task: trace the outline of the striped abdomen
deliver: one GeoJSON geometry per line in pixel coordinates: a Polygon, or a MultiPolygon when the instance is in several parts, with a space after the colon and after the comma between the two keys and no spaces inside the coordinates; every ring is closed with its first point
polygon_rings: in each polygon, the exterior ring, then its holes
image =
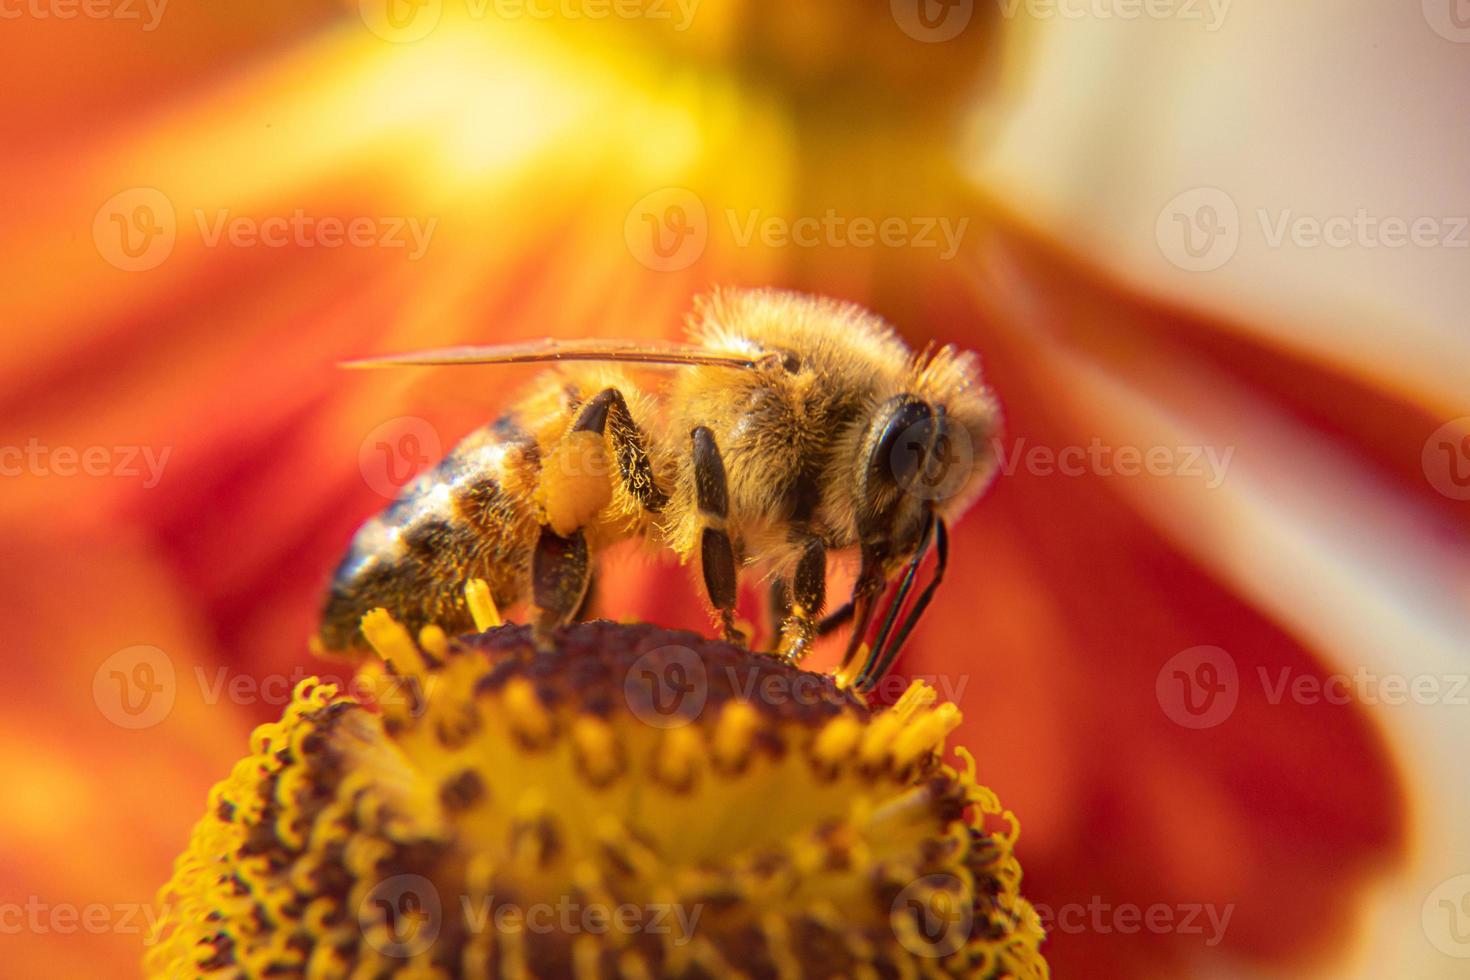
{"type": "Polygon", "coordinates": [[[464,584],[473,577],[489,582],[493,598],[502,609],[523,599],[529,583],[528,567],[539,529],[532,498],[539,472],[541,452],[535,438],[520,428],[513,415],[471,433],[439,464],[413,481],[387,510],[366,522],[357,532],[327,591],[319,637],[323,648],[332,651],[366,648],[358,625],[363,614],[381,606],[414,634],[428,623],[436,623],[452,634],[473,628],[464,595],[464,584]]]}

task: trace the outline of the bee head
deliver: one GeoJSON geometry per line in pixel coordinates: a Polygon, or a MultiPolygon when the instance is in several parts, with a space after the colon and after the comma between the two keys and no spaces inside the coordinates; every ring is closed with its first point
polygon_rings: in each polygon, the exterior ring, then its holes
{"type": "Polygon", "coordinates": [[[887,671],[923,613],[943,576],[948,554],[947,521],[953,520],[984,490],[995,470],[991,439],[999,416],[993,397],[980,382],[975,358],[945,348],[934,356],[915,360],[905,390],[880,402],[867,420],[857,453],[853,503],[862,561],[852,603],[854,627],[843,663],[845,670],[867,637],[880,591],[893,582],[893,595],[855,681],[859,689],[869,689],[887,671]],[[933,577],[909,608],[906,603],[931,544],[937,555],[933,577]]]}
{"type": "Polygon", "coordinates": [[[855,507],[859,537],[864,547],[881,554],[885,560],[901,559],[914,551],[933,512],[935,497],[923,490],[942,475],[948,426],[946,416],[921,398],[905,393],[889,398],[870,419],[861,445],[860,468],[855,485],[855,507]]]}
{"type": "Polygon", "coordinates": [[[973,359],[946,349],[914,369],[909,389],[880,402],[867,422],[859,447],[854,483],[854,509],[859,537],[864,546],[879,549],[890,560],[899,560],[915,553],[934,518],[954,520],[981,494],[994,472],[994,455],[991,441],[998,414],[993,397],[979,382],[973,359]]]}

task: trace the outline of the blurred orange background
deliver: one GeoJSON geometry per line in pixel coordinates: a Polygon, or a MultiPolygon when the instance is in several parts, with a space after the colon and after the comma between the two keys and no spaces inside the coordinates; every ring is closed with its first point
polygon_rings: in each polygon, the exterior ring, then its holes
{"type": "MultiPolygon", "coordinates": [[[[547,336],[676,336],[692,296],[716,284],[788,286],[863,301],[916,344],[952,342],[979,351],[1006,412],[1006,472],[955,532],[952,574],[898,667],[959,701],[982,777],[1021,818],[1025,892],[1051,921],[1047,952],[1057,977],[1459,977],[1470,954],[1470,806],[1463,760],[1470,729],[1470,183],[1470,16],[1452,0],[1419,5],[1097,0],[783,5],[755,0],[372,0],[218,8],[159,0],[1,1],[0,304],[0,611],[10,630],[0,727],[0,972],[12,976],[134,976],[157,888],[253,725],[276,717],[300,676],[346,672],[306,652],[321,588],[351,534],[406,478],[496,412],[529,371],[503,368],[345,374],[336,361],[386,351],[547,336]]],[[[597,612],[708,629],[689,570],[627,558],[600,581],[597,612]]]]}

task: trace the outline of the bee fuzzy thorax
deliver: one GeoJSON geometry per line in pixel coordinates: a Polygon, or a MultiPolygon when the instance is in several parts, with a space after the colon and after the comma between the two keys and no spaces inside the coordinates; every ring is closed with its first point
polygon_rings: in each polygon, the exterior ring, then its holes
{"type": "MultiPolygon", "coordinates": [[[[994,467],[988,449],[999,414],[973,355],[948,348],[915,354],[886,321],[854,304],[778,290],[722,290],[697,300],[687,326],[688,342],[558,341],[423,352],[373,363],[444,364],[563,362],[539,376],[495,422],[472,433],[393,505],[361,528],[329,591],[321,639],[328,650],[365,646],[357,622],[368,609],[383,607],[415,630],[434,623],[452,633],[471,625],[462,596],[465,581],[483,578],[499,608],[523,607],[544,643],[552,630],[580,616],[602,551],[632,537],[666,549],[695,569],[715,622],[727,638],[740,639],[733,613],[740,579],[756,575],[771,580],[777,653],[798,661],[824,629],[828,555],[859,555],[864,570],[847,609],[857,609],[848,657],[858,649],[874,597],[888,579],[916,566],[933,542],[943,559],[945,530],[982,491],[994,467]]],[[[901,642],[928,601],[932,584],[892,635],[901,642]]]]}

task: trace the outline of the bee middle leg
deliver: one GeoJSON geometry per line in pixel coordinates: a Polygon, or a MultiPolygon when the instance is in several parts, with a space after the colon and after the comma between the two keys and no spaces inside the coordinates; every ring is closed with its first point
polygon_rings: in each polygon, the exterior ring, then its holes
{"type": "Polygon", "coordinates": [[[734,547],[725,525],[728,512],[728,497],[726,473],[713,433],[706,426],[697,426],[691,431],[693,463],[698,511],[704,525],[700,542],[701,565],[708,598],[715,610],[724,637],[728,642],[743,643],[746,637],[735,627],[734,617],[737,597],[737,565],[734,547]]]}

